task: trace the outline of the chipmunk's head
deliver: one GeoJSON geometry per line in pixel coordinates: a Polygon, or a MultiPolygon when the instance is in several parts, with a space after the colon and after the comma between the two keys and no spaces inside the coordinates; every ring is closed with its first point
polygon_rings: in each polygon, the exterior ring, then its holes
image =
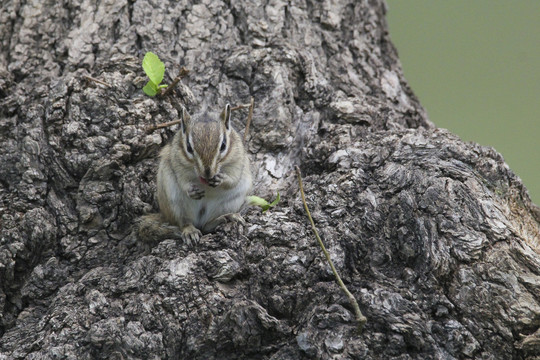
{"type": "Polygon", "coordinates": [[[196,173],[202,183],[208,184],[208,180],[212,179],[220,170],[222,162],[226,159],[230,152],[231,138],[231,108],[228,103],[220,115],[209,113],[205,111],[192,117],[183,108],[181,121],[182,149],[186,157],[193,165],[196,173]]]}

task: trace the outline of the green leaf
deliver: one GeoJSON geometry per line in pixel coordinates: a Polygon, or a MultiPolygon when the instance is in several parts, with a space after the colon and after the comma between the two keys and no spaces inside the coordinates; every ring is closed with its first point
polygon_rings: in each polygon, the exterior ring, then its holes
{"type": "Polygon", "coordinates": [[[147,52],[144,57],[142,64],[144,70],[151,82],[152,82],[157,86],[162,82],[164,77],[165,67],[163,63],[156,54],[151,52],[147,52]]]}
{"type": "Polygon", "coordinates": [[[249,205],[257,206],[262,207],[269,205],[268,201],[267,201],[264,199],[257,196],[248,196],[247,199],[249,205]]]}
{"type": "Polygon", "coordinates": [[[157,94],[158,88],[152,81],[148,81],[148,82],[143,88],[144,93],[150,96],[154,96],[157,94]]]}
{"type": "MultiPolygon", "coordinates": [[[[280,196],[279,192],[277,192],[277,196],[275,200],[271,203],[269,204],[269,208],[275,206],[280,200],[280,196]]],[[[267,208],[266,210],[262,210],[264,211],[268,210],[267,208]]]]}
{"type": "Polygon", "coordinates": [[[266,200],[257,196],[248,196],[247,199],[249,205],[252,205],[261,207],[262,211],[265,212],[277,204],[280,200],[280,196],[279,192],[277,192],[277,196],[275,200],[271,203],[270,203],[266,200]]]}

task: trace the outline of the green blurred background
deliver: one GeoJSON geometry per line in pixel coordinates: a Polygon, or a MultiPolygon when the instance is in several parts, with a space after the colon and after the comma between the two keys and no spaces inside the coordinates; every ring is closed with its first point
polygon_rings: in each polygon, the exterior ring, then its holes
{"type": "Polygon", "coordinates": [[[390,37],[397,48],[406,78],[428,113],[430,120],[439,127],[448,129],[465,140],[493,147],[502,154],[512,170],[522,179],[535,203],[540,204],[540,0],[509,1],[505,0],[455,0],[451,1],[433,0],[387,0],[390,37]]]}

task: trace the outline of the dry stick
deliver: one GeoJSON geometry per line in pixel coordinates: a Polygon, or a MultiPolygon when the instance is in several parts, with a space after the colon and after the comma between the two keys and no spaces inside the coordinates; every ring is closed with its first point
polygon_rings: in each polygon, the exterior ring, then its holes
{"type": "MultiPolygon", "coordinates": [[[[180,118],[179,120],[175,120],[168,122],[154,125],[150,125],[146,127],[146,132],[150,133],[158,129],[159,129],[175,125],[180,123],[181,122],[180,118]]],[[[252,100],[251,104],[244,104],[236,106],[231,108],[231,111],[233,111],[253,106],[253,97],[252,100]]],[[[246,129],[249,129],[249,123],[251,122],[251,118],[253,111],[251,107],[250,109],[250,113],[249,113],[247,122],[246,129]]],[[[244,135],[244,140],[245,138],[245,133],[244,135]]]]}
{"type": "Polygon", "coordinates": [[[94,78],[90,76],[85,75],[84,78],[85,78],[90,81],[92,81],[105,86],[109,88],[111,88],[111,85],[101,80],[94,78]]]}
{"type": "Polygon", "coordinates": [[[339,285],[348,298],[354,310],[356,319],[358,324],[358,332],[361,333],[363,327],[367,320],[365,316],[361,312],[358,304],[355,298],[349,291],[343,282],[334,266],[329,254],[324,245],[319,235],[312,218],[306,202],[303,187],[301,175],[300,170],[298,166],[295,167],[296,170],[302,201],[306,212],[311,224],[312,230],[326,258],[339,285]]]}
{"type": "Polygon", "coordinates": [[[240,104],[242,105],[238,105],[234,107],[231,107],[231,111],[234,111],[246,108],[250,106],[250,104],[240,104]]]}
{"type": "Polygon", "coordinates": [[[147,132],[150,133],[158,129],[167,127],[175,125],[180,123],[182,121],[180,120],[176,120],[168,122],[154,125],[149,125],[146,129],[147,132]]]}
{"type": "MultiPolygon", "coordinates": [[[[172,82],[164,91],[160,91],[159,95],[161,96],[165,96],[169,94],[182,78],[186,76],[189,72],[185,67],[182,67],[178,75],[172,82]]],[[[176,120],[164,123],[155,125],[151,125],[147,127],[146,128],[146,133],[150,133],[158,129],[167,127],[175,125],[180,123],[182,121],[180,120],[176,120]]]]}
{"type": "Polygon", "coordinates": [[[190,72],[184,67],[182,67],[178,76],[174,79],[170,85],[166,87],[164,91],[161,92],[161,88],[160,91],[160,96],[165,96],[169,94],[172,90],[184,76],[185,76],[190,72]]]}
{"type": "Polygon", "coordinates": [[[248,117],[247,119],[243,137],[243,141],[245,144],[247,136],[249,132],[250,122],[251,124],[254,108],[254,99],[255,98],[251,97],[250,102],[248,117]]]}

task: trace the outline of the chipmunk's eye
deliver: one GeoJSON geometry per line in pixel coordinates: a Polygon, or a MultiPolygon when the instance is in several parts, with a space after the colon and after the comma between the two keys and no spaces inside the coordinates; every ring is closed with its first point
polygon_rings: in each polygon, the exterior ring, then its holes
{"type": "Polygon", "coordinates": [[[224,134],[223,139],[220,149],[220,152],[224,152],[226,149],[226,137],[224,134]]]}
{"type": "Polygon", "coordinates": [[[189,154],[193,154],[193,149],[190,143],[189,138],[186,137],[186,147],[187,151],[189,154]]]}

